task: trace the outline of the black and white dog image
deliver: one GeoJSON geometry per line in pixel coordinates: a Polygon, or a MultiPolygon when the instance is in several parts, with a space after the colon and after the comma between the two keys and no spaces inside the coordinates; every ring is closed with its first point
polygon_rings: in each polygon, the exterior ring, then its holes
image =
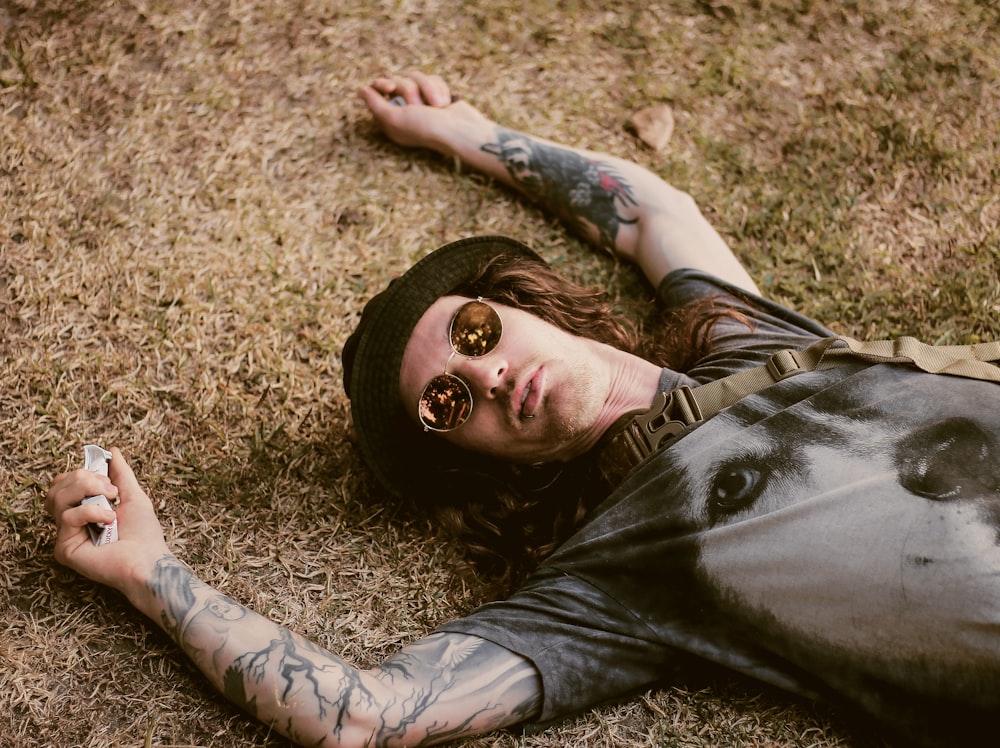
{"type": "Polygon", "coordinates": [[[723,411],[635,470],[621,487],[628,498],[609,501],[550,564],[608,595],[588,600],[601,629],[664,645],[648,654],[669,661],[671,647],[692,653],[796,692],[846,702],[922,744],[963,745],[962,738],[994,726],[1000,716],[1000,387],[993,383],[924,374],[898,366],[858,366],[855,370],[814,372],[786,380],[723,411]],[[623,619],[619,610],[636,611],[623,619]]]}
{"type": "Polygon", "coordinates": [[[799,401],[808,383],[790,381],[725,411],[711,427],[680,441],[674,454],[687,523],[698,528],[696,576],[714,611],[741,627],[744,635],[803,671],[819,674],[823,684],[907,733],[915,713],[937,709],[942,720],[969,723],[990,713],[1000,717],[1000,388],[995,384],[922,374],[883,365],[865,369],[799,401]]]}

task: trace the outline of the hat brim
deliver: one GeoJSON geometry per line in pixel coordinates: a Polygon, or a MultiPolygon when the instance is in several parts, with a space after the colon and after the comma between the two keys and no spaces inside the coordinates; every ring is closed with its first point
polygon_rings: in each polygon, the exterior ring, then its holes
{"type": "Polygon", "coordinates": [[[400,452],[406,448],[406,429],[400,418],[399,376],[405,348],[416,325],[428,308],[439,298],[452,292],[479,272],[487,261],[499,256],[523,257],[544,262],[535,252],[522,243],[504,236],[480,236],[463,239],[444,245],[422,258],[370,302],[362,321],[360,337],[351,364],[350,382],[351,412],[362,455],[381,484],[394,495],[403,495],[406,480],[414,477],[399,474],[400,468],[409,462],[400,452]]]}

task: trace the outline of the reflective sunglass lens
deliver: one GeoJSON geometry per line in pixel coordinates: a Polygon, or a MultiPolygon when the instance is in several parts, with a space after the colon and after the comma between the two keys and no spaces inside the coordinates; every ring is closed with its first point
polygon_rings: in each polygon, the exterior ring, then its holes
{"type": "Polygon", "coordinates": [[[472,409],[472,395],[465,382],[455,375],[444,373],[433,378],[424,389],[419,402],[419,418],[427,428],[437,431],[448,431],[458,427],[468,419],[472,409]]]}
{"type": "Polygon", "coordinates": [[[498,313],[487,303],[480,301],[470,301],[463,305],[456,314],[452,322],[450,337],[453,348],[461,355],[472,358],[484,356],[491,351],[499,344],[502,333],[502,322],[498,313]]]}
{"type": "MultiPolygon", "coordinates": [[[[456,375],[448,373],[446,364],[446,372],[433,378],[424,389],[418,404],[419,419],[427,429],[437,431],[449,431],[462,425],[471,415],[473,403],[472,394],[466,382],[456,375]]],[[[502,322],[498,313],[488,304],[480,300],[464,303],[452,319],[450,331],[450,341],[454,352],[468,358],[477,358],[488,354],[499,344],[502,333],[502,322]]]]}

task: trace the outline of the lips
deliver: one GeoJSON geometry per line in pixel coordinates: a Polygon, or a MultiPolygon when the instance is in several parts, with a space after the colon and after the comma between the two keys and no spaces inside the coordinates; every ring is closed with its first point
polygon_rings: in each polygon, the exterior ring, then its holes
{"type": "Polygon", "coordinates": [[[520,418],[533,418],[537,411],[541,402],[544,380],[544,374],[542,369],[538,369],[531,376],[525,384],[521,388],[515,401],[519,404],[518,410],[520,418]]]}

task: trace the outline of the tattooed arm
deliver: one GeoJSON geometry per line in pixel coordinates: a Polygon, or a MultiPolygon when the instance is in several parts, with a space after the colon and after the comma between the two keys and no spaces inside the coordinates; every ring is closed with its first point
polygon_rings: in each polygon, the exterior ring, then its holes
{"type": "Polygon", "coordinates": [[[151,505],[119,451],[114,450],[110,480],[83,470],[56,477],[48,493],[45,506],[57,523],[56,559],[92,579],[122,591],[134,606],[159,624],[230,701],[293,740],[302,744],[331,746],[428,744],[496,729],[532,718],[540,704],[541,687],[535,668],[524,659],[496,645],[474,637],[451,634],[432,635],[401,650],[378,667],[363,672],[310,641],[240,605],[198,579],[189,568],[169,553],[151,505]],[[82,497],[99,493],[118,498],[119,542],[98,548],[91,544],[84,525],[92,521],[111,521],[114,513],[90,505],[78,506],[82,497]]]}
{"type": "Polygon", "coordinates": [[[713,227],[706,220],[692,198],[638,164],[604,154],[568,147],[498,126],[465,101],[452,102],[448,86],[438,77],[415,73],[406,77],[380,78],[359,92],[383,131],[399,145],[425,147],[454,158],[505,183],[559,216],[591,243],[638,264],[654,287],[671,270],[685,266],[704,270],[756,293],[756,285],[713,227]],[[404,99],[407,106],[396,106],[387,101],[386,96],[404,99]]]}
{"type": "Polygon", "coordinates": [[[310,641],[254,613],[201,582],[187,567],[169,555],[157,561],[140,608],[154,617],[225,696],[253,716],[300,743],[334,745],[419,745],[495,729],[530,718],[536,709],[540,690],[533,666],[497,645],[472,637],[438,634],[410,645],[373,670],[360,671],[310,641]]]}

